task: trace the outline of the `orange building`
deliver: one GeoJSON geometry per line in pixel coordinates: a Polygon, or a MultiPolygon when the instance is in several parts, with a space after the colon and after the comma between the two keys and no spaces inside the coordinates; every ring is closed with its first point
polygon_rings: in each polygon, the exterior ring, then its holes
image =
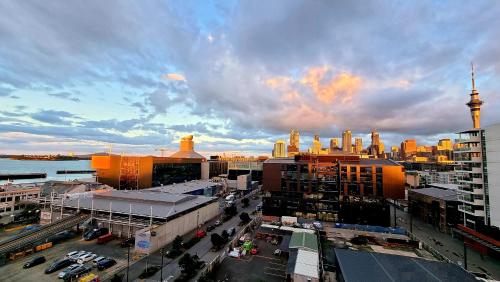
{"type": "Polygon", "coordinates": [[[410,139],[403,141],[401,144],[401,155],[402,159],[407,159],[417,154],[417,144],[415,139],[410,139]]]}

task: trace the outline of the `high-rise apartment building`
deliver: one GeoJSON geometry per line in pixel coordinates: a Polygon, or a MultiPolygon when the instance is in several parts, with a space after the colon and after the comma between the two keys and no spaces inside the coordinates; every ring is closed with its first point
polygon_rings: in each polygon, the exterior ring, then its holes
{"type": "Polygon", "coordinates": [[[315,135],[313,140],[311,149],[310,150],[312,154],[320,154],[320,153],[322,149],[322,144],[319,139],[319,136],[317,135],[315,135]]]}
{"type": "Polygon", "coordinates": [[[298,130],[293,129],[290,131],[290,135],[289,144],[287,147],[288,156],[293,156],[299,153],[300,151],[300,135],[298,130]]]}
{"type": "Polygon", "coordinates": [[[274,158],[282,158],[287,157],[286,150],[285,151],[286,143],[284,140],[277,140],[275,144],[274,145],[273,154],[272,154],[274,158]]]}
{"type": "Polygon", "coordinates": [[[357,154],[361,154],[362,150],[363,150],[362,139],[363,138],[357,137],[355,139],[354,153],[357,154]]]}
{"type": "Polygon", "coordinates": [[[339,142],[338,138],[331,138],[330,141],[329,152],[331,153],[340,149],[339,142]]]}
{"type": "Polygon", "coordinates": [[[349,130],[347,130],[343,132],[342,137],[342,151],[350,153],[352,153],[352,132],[349,130]]]}
{"type": "Polygon", "coordinates": [[[417,144],[415,139],[410,139],[403,141],[401,144],[401,157],[404,159],[409,159],[417,154],[417,144]]]}

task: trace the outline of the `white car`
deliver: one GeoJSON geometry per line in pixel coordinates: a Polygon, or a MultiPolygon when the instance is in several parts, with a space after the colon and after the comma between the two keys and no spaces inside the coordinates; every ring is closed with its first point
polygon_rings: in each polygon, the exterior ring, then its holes
{"type": "Polygon", "coordinates": [[[79,252],[77,251],[73,251],[69,253],[65,256],[69,258],[70,257],[77,254],[79,252]]]}
{"type": "Polygon", "coordinates": [[[88,252],[84,251],[81,251],[77,252],[77,253],[70,256],[69,255],[69,259],[73,260],[71,261],[76,261],[82,256],[88,254],[88,252]]]}
{"type": "Polygon", "coordinates": [[[87,254],[82,256],[78,258],[77,263],[82,264],[86,263],[87,262],[92,260],[98,256],[95,254],[89,253],[87,254]]]}
{"type": "Polygon", "coordinates": [[[96,258],[92,261],[92,262],[94,266],[97,266],[98,262],[103,260],[107,258],[106,257],[100,256],[96,258]]]}
{"type": "Polygon", "coordinates": [[[62,279],[65,275],[65,274],[74,270],[80,266],[80,264],[72,264],[72,265],[63,270],[64,271],[59,272],[58,277],[58,278],[62,279]]]}

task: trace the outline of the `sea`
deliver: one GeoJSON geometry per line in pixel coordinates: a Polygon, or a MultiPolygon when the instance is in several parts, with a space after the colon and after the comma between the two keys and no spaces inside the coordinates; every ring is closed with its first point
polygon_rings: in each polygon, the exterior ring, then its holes
{"type": "MultiPolygon", "coordinates": [[[[93,174],[56,174],[57,170],[91,170],[90,160],[52,161],[24,160],[14,160],[6,158],[0,158],[0,174],[17,173],[47,173],[47,177],[40,179],[31,179],[13,180],[12,183],[24,183],[45,182],[51,180],[55,180],[68,181],[78,179],[88,179],[93,178],[93,174]]],[[[0,184],[4,184],[8,181],[0,181],[0,184]]]]}

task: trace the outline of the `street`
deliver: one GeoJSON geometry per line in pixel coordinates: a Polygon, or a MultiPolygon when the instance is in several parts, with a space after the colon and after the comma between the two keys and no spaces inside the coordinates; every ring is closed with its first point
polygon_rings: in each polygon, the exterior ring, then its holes
{"type": "MultiPolygon", "coordinates": [[[[212,245],[210,235],[215,232],[219,234],[224,230],[234,227],[236,227],[236,233],[242,228],[237,224],[240,222],[239,213],[244,212],[251,213],[261,201],[260,197],[255,200],[250,197],[250,202],[248,208],[242,208],[241,202],[241,198],[237,199],[238,214],[229,220],[208,233],[203,239],[187,251],[190,255],[198,255],[202,261],[208,262],[215,257],[217,253],[210,252],[212,245]]],[[[161,265],[161,257],[159,249],[158,251],[139,261],[130,266],[129,273],[129,281],[139,281],[138,277],[146,267],[146,264],[153,265],[161,265]]],[[[163,277],[164,281],[172,281],[180,275],[181,271],[178,265],[178,261],[182,255],[173,260],[164,257],[163,277]]],[[[154,275],[146,280],[148,281],[160,281],[160,270],[154,275]]],[[[205,231],[207,226],[214,223],[218,219],[218,217],[202,226],[205,231]]],[[[186,241],[194,235],[194,231],[182,237],[186,241]]],[[[124,281],[126,281],[126,268],[119,272],[120,274],[124,274],[124,281]]]]}
{"type": "MultiPolygon", "coordinates": [[[[438,251],[439,253],[455,263],[460,262],[463,266],[463,242],[444,233],[440,232],[438,228],[424,222],[414,216],[413,219],[413,233],[417,238],[438,251]]],[[[496,280],[500,280],[500,261],[487,256],[482,257],[478,252],[470,248],[467,248],[467,261],[469,271],[474,272],[486,273],[496,280]]],[[[397,220],[397,225],[404,227],[410,230],[409,221],[410,223],[410,218],[409,214],[398,208],[396,212],[397,220]]],[[[391,206],[391,220],[393,220],[393,213],[394,209],[391,206]]]]}

